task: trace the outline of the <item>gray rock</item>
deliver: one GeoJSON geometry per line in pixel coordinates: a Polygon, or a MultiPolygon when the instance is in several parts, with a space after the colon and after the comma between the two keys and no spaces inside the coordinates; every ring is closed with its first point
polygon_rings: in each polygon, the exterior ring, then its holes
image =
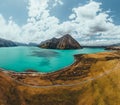
{"type": "Polygon", "coordinates": [[[47,40],[43,42],[40,43],[39,47],[43,48],[54,49],[78,49],[82,48],[80,45],[71,35],[67,34],[67,35],[62,36],[64,37],[58,38],[53,38],[49,40],[47,40]]]}

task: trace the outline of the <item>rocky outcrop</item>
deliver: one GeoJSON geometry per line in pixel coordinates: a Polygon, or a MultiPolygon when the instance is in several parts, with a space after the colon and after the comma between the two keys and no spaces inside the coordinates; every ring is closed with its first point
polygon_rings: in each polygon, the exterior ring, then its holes
{"type": "Polygon", "coordinates": [[[0,38],[0,47],[8,47],[17,46],[17,44],[12,41],[8,40],[7,40],[0,38]]]}
{"type": "Polygon", "coordinates": [[[108,47],[104,48],[107,50],[120,50],[120,46],[110,46],[108,47]]]}
{"type": "Polygon", "coordinates": [[[47,40],[43,42],[40,42],[42,43],[38,46],[42,48],[55,49],[77,49],[81,48],[80,44],[73,38],[68,34],[66,35],[62,36],[64,37],[58,38],[53,38],[49,40],[47,40]]]}

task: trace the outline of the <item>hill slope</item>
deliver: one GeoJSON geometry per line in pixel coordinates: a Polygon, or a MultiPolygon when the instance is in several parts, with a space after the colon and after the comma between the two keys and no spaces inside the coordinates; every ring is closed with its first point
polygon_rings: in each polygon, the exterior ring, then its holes
{"type": "Polygon", "coordinates": [[[42,48],[56,49],[77,49],[81,48],[80,44],[68,34],[66,35],[63,36],[63,37],[56,39],[58,38],[53,38],[49,40],[47,40],[43,42],[38,46],[42,48]]]}
{"type": "Polygon", "coordinates": [[[5,72],[1,71],[0,74],[0,105],[120,105],[120,75],[119,77],[120,71],[120,52],[105,52],[103,53],[94,54],[80,55],[76,55],[75,58],[76,58],[76,62],[72,65],[60,71],[48,74],[28,73],[21,73],[5,72]]]}
{"type": "Polygon", "coordinates": [[[0,38],[0,47],[8,47],[17,46],[17,44],[12,41],[8,40],[7,40],[0,38]]]}

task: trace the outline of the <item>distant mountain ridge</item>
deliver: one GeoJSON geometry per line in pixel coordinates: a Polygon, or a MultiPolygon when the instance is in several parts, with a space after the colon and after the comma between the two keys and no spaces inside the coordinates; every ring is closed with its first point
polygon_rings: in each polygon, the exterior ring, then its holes
{"type": "Polygon", "coordinates": [[[8,47],[17,46],[17,43],[16,43],[12,41],[0,38],[0,47],[8,47]]]}
{"type": "Polygon", "coordinates": [[[0,47],[9,47],[22,46],[38,46],[38,44],[34,43],[29,43],[29,44],[18,42],[16,42],[9,40],[1,38],[0,39],[0,47]]]}
{"type": "Polygon", "coordinates": [[[40,43],[39,47],[43,48],[54,49],[78,49],[83,48],[81,46],[71,35],[67,34],[62,37],[60,38],[54,38],[44,41],[40,43]]]}
{"type": "Polygon", "coordinates": [[[38,46],[38,44],[36,43],[31,42],[27,44],[29,45],[27,46],[38,46]]]}

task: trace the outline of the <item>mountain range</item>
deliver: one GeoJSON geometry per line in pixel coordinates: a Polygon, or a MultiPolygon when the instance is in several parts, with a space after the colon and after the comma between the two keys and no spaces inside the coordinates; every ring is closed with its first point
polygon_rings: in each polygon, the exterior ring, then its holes
{"type": "Polygon", "coordinates": [[[8,47],[17,46],[17,43],[16,43],[12,41],[0,38],[0,47],[8,47]]]}
{"type": "Polygon", "coordinates": [[[81,47],[81,46],[71,35],[67,34],[65,35],[60,38],[54,38],[44,41],[39,44],[30,42],[31,43],[25,44],[27,43],[16,42],[9,40],[1,38],[0,39],[0,47],[8,47],[23,46],[37,46],[42,48],[55,49],[78,49],[83,47],[87,47],[91,48],[89,47],[96,48],[100,47],[105,48],[112,47],[117,46],[115,47],[120,46],[120,43],[113,44],[109,45],[105,46],[107,45],[97,46],[96,45],[92,46],[88,45],[84,46],[81,47]]]}
{"type": "Polygon", "coordinates": [[[15,42],[10,40],[5,40],[7,39],[0,38],[0,47],[9,47],[22,46],[37,46],[37,44],[35,43],[27,43],[29,44],[19,42],[15,42]]]}

